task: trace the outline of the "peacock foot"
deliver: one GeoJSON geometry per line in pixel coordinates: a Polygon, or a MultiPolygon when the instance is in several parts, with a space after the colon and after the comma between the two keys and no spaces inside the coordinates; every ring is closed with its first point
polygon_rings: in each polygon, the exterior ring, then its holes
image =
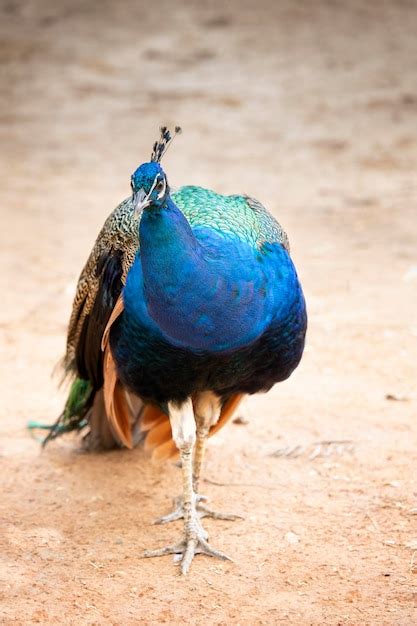
{"type": "Polygon", "coordinates": [[[224,560],[233,560],[225,554],[211,547],[208,542],[206,532],[197,519],[191,527],[186,526],[184,539],[177,544],[159,549],[155,550],[149,550],[144,552],[143,557],[147,558],[163,556],[170,554],[179,555],[174,557],[174,560],[180,561],[180,568],[183,575],[187,574],[191,564],[195,555],[202,554],[224,560]]]}
{"type": "MultiPolygon", "coordinates": [[[[195,494],[195,504],[198,516],[201,519],[205,517],[210,517],[216,519],[233,521],[239,519],[243,519],[242,515],[227,513],[223,513],[212,510],[206,504],[202,504],[208,500],[206,496],[199,494],[195,494]]],[[[184,518],[183,496],[178,496],[173,499],[174,510],[170,513],[164,516],[157,518],[154,522],[154,524],[164,524],[184,518]]]]}

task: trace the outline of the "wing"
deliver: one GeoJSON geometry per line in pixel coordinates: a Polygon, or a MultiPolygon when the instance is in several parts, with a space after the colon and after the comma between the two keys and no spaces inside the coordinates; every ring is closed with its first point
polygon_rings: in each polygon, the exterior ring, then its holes
{"type": "Polygon", "coordinates": [[[95,391],[103,386],[103,364],[102,337],[122,289],[138,248],[138,219],[135,215],[130,197],[121,203],[107,219],[97,239],[85,266],[81,273],[78,283],[68,330],[65,363],[66,371],[91,382],[95,391]]]}
{"type": "Polygon", "coordinates": [[[74,378],[64,410],[52,427],[44,443],[62,433],[83,428],[87,422],[90,426],[86,446],[92,449],[110,448],[122,442],[132,448],[135,427],[143,404],[138,398],[130,398],[117,379],[116,370],[109,348],[102,344],[106,329],[123,311],[122,289],[128,272],[134,260],[138,247],[138,221],[130,198],[127,198],[111,213],[98,236],[93,248],[79,278],[68,329],[66,354],[64,358],[65,372],[74,378]]]}

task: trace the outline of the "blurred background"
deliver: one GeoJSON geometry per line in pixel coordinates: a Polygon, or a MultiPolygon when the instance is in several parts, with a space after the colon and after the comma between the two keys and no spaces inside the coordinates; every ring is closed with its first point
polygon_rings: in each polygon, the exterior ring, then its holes
{"type": "Polygon", "coordinates": [[[416,595],[416,522],[417,202],[417,2],[413,0],[300,2],[281,0],[195,2],[2,0],[0,4],[0,110],[1,364],[2,398],[0,410],[6,482],[5,493],[8,607],[6,617],[54,624],[67,609],[67,619],[85,623],[134,623],[138,618],[154,623],[188,620],[191,606],[197,623],[335,623],[411,623],[416,595]],[[208,456],[208,476],[231,487],[207,485],[217,503],[235,501],[248,516],[244,523],[216,526],[224,550],[240,556],[238,567],[202,559],[193,565],[194,581],[177,581],[171,561],[139,562],[140,551],[165,537],[149,523],[164,508],[179,476],[153,467],[141,451],[87,457],[77,454],[77,441],[69,439],[42,454],[24,429],[28,419],[52,422],[60,412],[65,393],[49,375],[65,349],[65,333],[78,274],[107,215],[129,192],[130,175],[141,162],[148,160],[161,123],[184,128],[163,161],[171,185],[199,184],[223,193],[249,193],[268,207],[287,231],[309,306],[310,328],[304,361],[290,381],[247,403],[248,425],[232,425],[219,434],[208,456]],[[309,459],[310,447],[325,440],[344,442],[335,454],[309,459]],[[270,457],[276,450],[301,445],[298,458],[270,457]]]}

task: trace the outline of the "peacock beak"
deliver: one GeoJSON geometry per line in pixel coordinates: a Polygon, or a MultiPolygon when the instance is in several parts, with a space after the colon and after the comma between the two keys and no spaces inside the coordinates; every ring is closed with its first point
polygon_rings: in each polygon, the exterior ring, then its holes
{"type": "Polygon", "coordinates": [[[147,195],[144,189],[142,188],[137,191],[133,193],[133,203],[136,216],[143,209],[151,204],[151,200],[149,198],[150,194],[147,195]]]}

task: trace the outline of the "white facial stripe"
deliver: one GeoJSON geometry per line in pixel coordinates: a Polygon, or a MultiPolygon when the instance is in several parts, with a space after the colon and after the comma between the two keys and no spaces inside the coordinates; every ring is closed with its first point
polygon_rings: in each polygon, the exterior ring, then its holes
{"type": "Polygon", "coordinates": [[[157,176],[155,178],[151,188],[147,196],[146,197],[145,202],[148,201],[155,187],[158,182],[159,173],[157,176]]]}

